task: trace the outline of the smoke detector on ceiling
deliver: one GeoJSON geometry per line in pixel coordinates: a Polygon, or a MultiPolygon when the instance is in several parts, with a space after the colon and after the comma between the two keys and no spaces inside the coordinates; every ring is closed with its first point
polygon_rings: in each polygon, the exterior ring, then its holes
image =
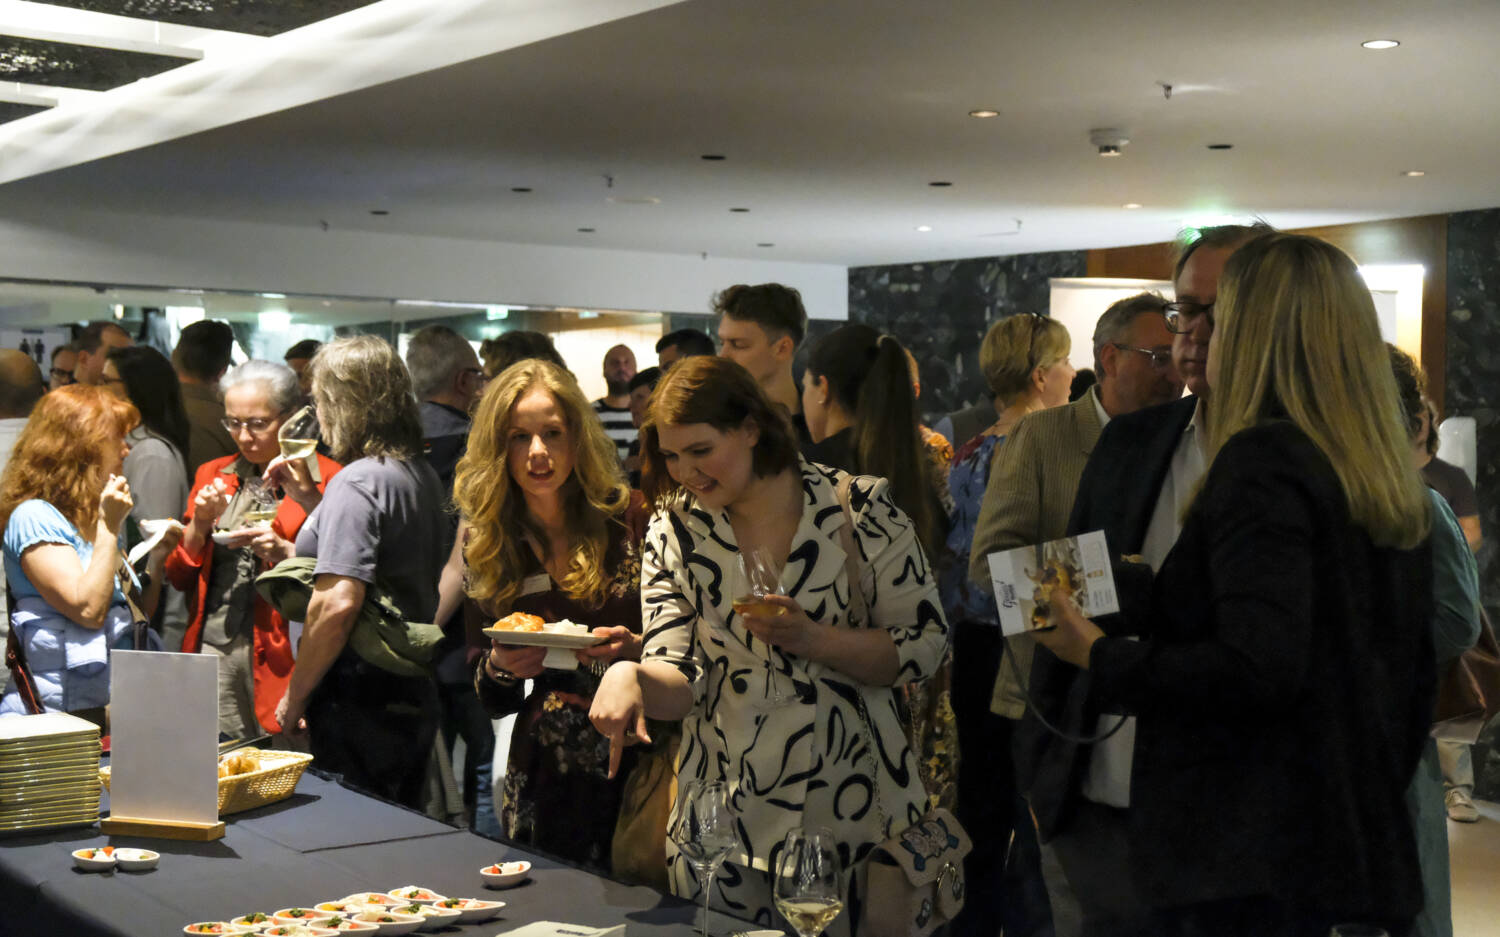
{"type": "Polygon", "coordinates": [[[1125,132],[1114,128],[1096,128],[1089,132],[1090,143],[1095,147],[1099,156],[1104,157],[1117,157],[1121,155],[1124,147],[1131,142],[1125,132]]]}

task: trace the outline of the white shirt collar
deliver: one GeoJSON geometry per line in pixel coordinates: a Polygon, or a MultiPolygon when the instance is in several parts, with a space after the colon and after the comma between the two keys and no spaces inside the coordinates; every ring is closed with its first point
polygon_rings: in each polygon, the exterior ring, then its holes
{"type": "Polygon", "coordinates": [[[1089,391],[1093,405],[1101,427],[1101,429],[1112,419],[1103,406],[1100,398],[1099,387],[1097,383],[1091,387],[1089,391]]]}

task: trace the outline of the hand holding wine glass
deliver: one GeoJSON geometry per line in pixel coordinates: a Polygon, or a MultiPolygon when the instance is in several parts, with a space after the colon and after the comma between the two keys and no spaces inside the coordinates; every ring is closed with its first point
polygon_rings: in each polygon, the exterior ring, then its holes
{"type": "Polygon", "coordinates": [[[728,806],[728,788],[724,782],[696,780],[683,781],[679,788],[669,831],[682,856],[693,866],[699,878],[704,901],[702,931],[703,937],[708,937],[708,911],[711,886],[716,871],[738,843],[733,817],[728,806]]]}
{"type": "Polygon", "coordinates": [[[771,595],[786,595],[780,583],[780,572],[770,554],[764,547],[755,547],[748,551],[742,551],[737,555],[736,574],[732,604],[736,614],[769,617],[781,615],[785,611],[783,607],[764,601],[765,597],[771,595]]]}
{"type": "Polygon", "coordinates": [[[773,894],[776,907],[801,937],[818,937],[843,909],[842,885],[837,843],[830,829],[820,828],[816,830],[792,830],[785,838],[776,865],[773,894]]]}

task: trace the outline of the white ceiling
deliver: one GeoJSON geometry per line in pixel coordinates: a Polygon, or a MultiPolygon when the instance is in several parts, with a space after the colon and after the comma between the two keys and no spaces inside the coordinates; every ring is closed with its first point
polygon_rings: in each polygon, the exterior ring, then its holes
{"type": "Polygon", "coordinates": [[[1260,216],[1285,227],[1500,206],[1500,108],[1500,4],[1492,0],[1298,0],[1109,2],[954,0],[918,4],[871,0],[691,0],[561,36],[0,186],[0,213],[72,205],[103,210],[511,242],[854,265],[1146,243],[1168,239],[1185,219],[1206,215],[1260,216]],[[1121,127],[1133,140],[1117,160],[1095,156],[1088,130],[1121,127]],[[1400,39],[1395,51],[1365,51],[1361,40],[1400,39]],[[982,106],[1002,112],[988,121],[966,116],[982,106]],[[661,199],[650,205],[612,203],[608,197],[661,199]]]}

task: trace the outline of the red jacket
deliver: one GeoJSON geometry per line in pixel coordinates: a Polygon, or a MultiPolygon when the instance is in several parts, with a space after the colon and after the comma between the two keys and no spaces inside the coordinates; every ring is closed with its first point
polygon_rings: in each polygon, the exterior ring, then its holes
{"type": "MultiPolygon", "coordinates": [[[[286,620],[257,594],[253,597],[253,641],[251,654],[256,715],[262,727],[273,733],[281,731],[273,715],[287,687],[294,660],[286,620]]],[[[165,570],[168,582],[189,596],[191,616],[183,641],[182,651],[196,654],[201,648],[201,636],[206,614],[206,596],[210,579],[213,553],[211,541],[206,541],[199,556],[188,554],[184,540],[166,559],[165,570]]],[[[194,501],[199,491],[218,477],[223,479],[231,496],[237,489],[240,481],[234,473],[222,471],[239,458],[237,454],[209,461],[199,466],[188,499],[183,522],[190,522],[194,501]]],[[[282,500],[271,528],[279,537],[294,541],[307,515],[291,497],[282,500]]],[[[321,493],[341,465],[318,454],[318,463],[322,480],[317,487],[321,493]]]]}

